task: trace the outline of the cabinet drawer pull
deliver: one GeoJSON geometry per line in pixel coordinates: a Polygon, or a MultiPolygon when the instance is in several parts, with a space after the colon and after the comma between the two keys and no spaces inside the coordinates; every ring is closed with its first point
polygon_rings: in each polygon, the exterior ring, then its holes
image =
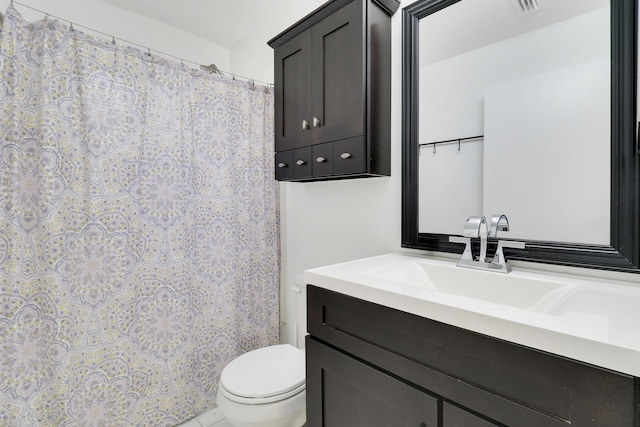
{"type": "Polygon", "coordinates": [[[299,166],[305,165],[308,163],[304,160],[297,160],[296,163],[299,166]]]}
{"type": "Polygon", "coordinates": [[[309,130],[310,128],[310,123],[306,120],[302,120],[302,129],[305,130],[309,130]]]}
{"type": "Polygon", "coordinates": [[[317,157],[316,160],[317,163],[320,163],[327,162],[327,159],[323,157],[317,157]]]}
{"type": "Polygon", "coordinates": [[[314,117],[313,120],[313,126],[316,127],[321,127],[321,120],[316,117],[314,117]]]}
{"type": "Polygon", "coordinates": [[[350,153],[346,152],[344,153],[342,153],[340,157],[343,159],[348,159],[353,157],[350,153]]]}
{"type": "Polygon", "coordinates": [[[278,162],[278,167],[281,168],[286,168],[288,165],[285,163],[281,163],[283,162],[279,163],[278,162]]]}

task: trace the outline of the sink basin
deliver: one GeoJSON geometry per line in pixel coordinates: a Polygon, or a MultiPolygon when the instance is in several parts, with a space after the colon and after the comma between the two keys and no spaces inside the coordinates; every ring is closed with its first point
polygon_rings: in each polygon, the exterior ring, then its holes
{"type": "Polygon", "coordinates": [[[461,268],[450,262],[442,261],[403,257],[391,263],[386,263],[364,270],[363,274],[372,278],[387,280],[409,287],[415,287],[437,292],[508,306],[535,311],[546,311],[551,307],[566,293],[571,289],[572,285],[522,272],[513,272],[507,275],[493,272],[461,268]]]}
{"type": "Polygon", "coordinates": [[[558,316],[584,324],[599,325],[612,340],[619,341],[640,340],[640,329],[636,327],[630,327],[630,325],[637,325],[640,320],[638,309],[640,305],[640,296],[630,288],[613,285],[609,285],[606,291],[597,289],[587,289],[578,288],[566,294],[547,310],[548,314],[558,316]]]}

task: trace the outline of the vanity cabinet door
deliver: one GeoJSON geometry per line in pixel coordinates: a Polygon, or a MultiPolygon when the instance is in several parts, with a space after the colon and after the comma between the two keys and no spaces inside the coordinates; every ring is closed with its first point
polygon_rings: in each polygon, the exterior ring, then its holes
{"type": "Polygon", "coordinates": [[[438,427],[438,402],[436,398],[389,375],[311,338],[307,337],[306,343],[307,357],[307,427],[438,427]]]}

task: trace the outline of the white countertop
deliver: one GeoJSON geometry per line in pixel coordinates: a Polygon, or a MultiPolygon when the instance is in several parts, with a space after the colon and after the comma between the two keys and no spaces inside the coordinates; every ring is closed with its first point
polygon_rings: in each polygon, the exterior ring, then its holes
{"type": "Polygon", "coordinates": [[[473,270],[456,267],[454,262],[412,255],[390,254],[307,270],[303,276],[306,283],[469,330],[631,375],[640,377],[640,283],[615,281],[515,270],[508,274],[473,270]]]}

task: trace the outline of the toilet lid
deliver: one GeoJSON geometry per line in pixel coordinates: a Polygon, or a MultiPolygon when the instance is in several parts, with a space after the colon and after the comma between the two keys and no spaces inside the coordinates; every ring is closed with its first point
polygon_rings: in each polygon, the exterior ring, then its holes
{"type": "Polygon", "coordinates": [[[221,385],[229,392],[237,396],[251,398],[261,398],[282,395],[305,384],[305,353],[289,344],[284,344],[261,348],[244,354],[230,362],[222,371],[220,379],[221,385]]]}

